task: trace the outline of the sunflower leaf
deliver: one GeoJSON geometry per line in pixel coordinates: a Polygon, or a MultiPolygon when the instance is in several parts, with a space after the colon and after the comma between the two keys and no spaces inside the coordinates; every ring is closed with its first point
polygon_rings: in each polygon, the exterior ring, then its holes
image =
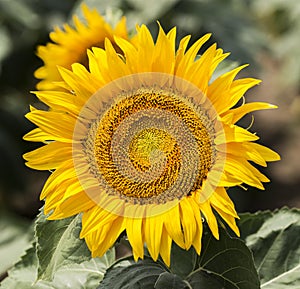
{"type": "Polygon", "coordinates": [[[171,261],[170,270],[175,274],[183,278],[184,278],[190,274],[194,269],[196,265],[198,255],[197,255],[196,251],[192,248],[191,249],[187,251],[181,248],[173,242],[171,253],[171,261]]]}
{"type": "Polygon", "coordinates": [[[37,242],[37,254],[39,262],[38,275],[38,279],[41,279],[49,281],[53,279],[54,273],[62,266],[71,261],[75,263],[80,263],[89,259],[90,255],[84,241],[79,239],[80,227],[80,217],[78,216],[56,221],[48,221],[42,212],[37,219],[35,230],[37,242]]]}
{"type": "Polygon", "coordinates": [[[91,258],[89,250],[87,249],[84,241],[79,239],[79,232],[81,228],[80,216],[58,221],[47,221],[45,216],[42,212],[36,220],[35,231],[35,241],[18,263],[8,272],[8,277],[1,283],[1,289],[15,289],[20,288],[25,289],[29,288],[34,289],[80,289],[82,288],[91,289],[96,287],[102,279],[107,268],[111,265],[115,258],[114,249],[110,250],[101,258],[91,258]]]}
{"type": "Polygon", "coordinates": [[[193,289],[203,289],[201,288],[217,289],[224,288],[221,282],[214,277],[209,271],[201,270],[199,271],[189,278],[189,283],[193,289]]]}
{"type": "MultiPolygon", "coordinates": [[[[36,224],[35,231],[37,243],[38,272],[37,279],[39,280],[61,282],[67,279],[72,280],[70,284],[76,284],[90,278],[94,279],[96,278],[98,282],[96,284],[101,280],[107,267],[109,267],[114,260],[114,251],[112,250],[108,251],[102,258],[91,258],[91,254],[86,245],[84,240],[80,239],[79,235],[81,228],[81,216],[74,217],[56,221],[49,221],[45,215],[41,213],[38,218],[36,224]]],[[[74,286],[69,288],[80,288],[79,286],[73,285],[74,286]]]]}
{"type": "Polygon", "coordinates": [[[38,261],[35,248],[35,244],[33,244],[31,248],[27,250],[25,255],[21,259],[8,273],[8,277],[1,283],[1,289],[54,289],[79,289],[83,288],[90,289],[94,289],[102,278],[107,267],[105,263],[111,256],[111,250],[102,259],[98,258],[91,259],[90,261],[86,261],[80,264],[75,264],[75,263],[62,266],[54,274],[53,280],[49,281],[41,280],[37,280],[37,275],[38,261]]]}
{"type": "Polygon", "coordinates": [[[0,275],[4,274],[7,270],[9,268],[18,260],[20,255],[30,246],[31,233],[31,226],[30,222],[24,219],[6,211],[0,208],[0,254],[1,258],[0,267],[0,275]]]}
{"type": "Polygon", "coordinates": [[[300,288],[300,210],[284,208],[273,212],[260,212],[253,214],[243,214],[239,223],[241,229],[242,235],[246,242],[249,248],[253,251],[255,264],[261,279],[261,289],[300,288]],[[250,230],[251,226],[255,228],[250,230]]]}
{"type": "Polygon", "coordinates": [[[168,272],[165,266],[160,262],[155,262],[149,257],[145,256],[144,260],[140,260],[136,262],[130,257],[108,269],[105,275],[103,280],[97,289],[140,289],[140,288],[147,289],[158,289],[162,288],[159,283],[163,284],[164,280],[159,281],[159,277],[164,273],[168,272]],[[157,281],[158,281],[158,287],[154,287],[157,281]]]}
{"type": "Polygon", "coordinates": [[[241,234],[241,238],[246,241],[246,245],[247,244],[247,240],[248,236],[249,236],[258,232],[258,231],[265,221],[271,217],[272,217],[272,212],[270,211],[265,211],[263,212],[249,213],[245,213],[238,215],[240,216],[240,220],[238,221],[238,225],[241,230],[240,232],[241,234]]]}
{"type": "Polygon", "coordinates": [[[51,283],[53,287],[51,288],[64,289],[79,289],[83,288],[90,289],[94,289],[99,283],[102,279],[107,268],[107,266],[103,260],[107,259],[107,255],[103,258],[95,258],[88,261],[83,262],[80,264],[71,264],[65,265],[59,268],[57,272],[56,272],[52,281],[46,283],[51,283]]]}
{"type": "Polygon", "coordinates": [[[183,280],[178,276],[174,274],[167,272],[163,272],[165,273],[160,274],[154,286],[155,289],[174,289],[172,288],[181,289],[185,289],[190,288],[190,287],[187,281],[183,280]]]}
{"type": "Polygon", "coordinates": [[[175,245],[172,247],[171,268],[166,268],[161,261],[154,262],[149,256],[135,263],[132,258],[126,258],[127,261],[113,266],[108,270],[98,289],[111,288],[115,289],[128,288],[136,289],[141,288],[149,288],[162,289],[160,288],[197,289],[205,288],[216,289],[224,288],[229,289],[259,289],[259,279],[254,264],[252,254],[243,241],[237,238],[231,238],[226,231],[220,228],[220,240],[215,239],[207,228],[202,239],[203,248],[197,261],[195,258],[195,252],[193,248],[186,252],[175,245]]]}
{"type": "Polygon", "coordinates": [[[203,247],[199,259],[198,268],[187,277],[187,280],[194,289],[206,288],[219,289],[217,288],[236,289],[259,289],[259,279],[254,264],[252,254],[243,241],[237,238],[231,238],[224,229],[220,229],[220,239],[216,240],[208,230],[203,234],[202,243],[203,247]]]}
{"type": "Polygon", "coordinates": [[[15,264],[13,268],[8,271],[8,277],[4,279],[1,283],[1,289],[20,289],[18,288],[27,289],[49,289],[53,288],[49,285],[40,283],[39,284],[35,283],[37,272],[37,258],[35,252],[35,244],[33,244],[26,252],[24,256],[22,256],[20,261],[15,264]]]}

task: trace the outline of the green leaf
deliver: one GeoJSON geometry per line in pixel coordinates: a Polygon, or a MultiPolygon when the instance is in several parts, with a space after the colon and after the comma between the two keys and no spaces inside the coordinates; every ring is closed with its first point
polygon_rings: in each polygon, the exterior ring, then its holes
{"type": "Polygon", "coordinates": [[[181,248],[173,242],[172,246],[171,257],[171,261],[170,268],[171,272],[183,278],[187,277],[194,269],[196,266],[198,256],[193,247],[191,249],[187,251],[181,248]]]}
{"type": "Polygon", "coordinates": [[[145,256],[145,260],[140,260],[136,262],[130,257],[125,259],[127,262],[116,263],[115,265],[108,269],[105,275],[103,280],[97,289],[140,289],[140,288],[147,289],[153,289],[156,282],[161,273],[167,272],[167,268],[160,262],[155,262],[149,257],[145,256]]]}
{"type": "Polygon", "coordinates": [[[111,265],[115,258],[114,254],[114,250],[109,251],[101,258],[92,259],[91,254],[86,245],[85,241],[79,238],[81,227],[81,215],[61,220],[53,221],[46,220],[47,216],[41,213],[37,220],[35,229],[37,245],[37,255],[39,263],[37,277],[39,280],[50,281],[57,279],[61,280],[66,279],[75,279],[73,283],[91,277],[97,279],[98,283],[102,279],[107,268],[111,265]],[[75,275],[72,273],[76,271],[75,275]]]}
{"type": "Polygon", "coordinates": [[[264,289],[300,288],[300,210],[284,208],[273,212],[261,212],[254,214],[243,214],[239,223],[242,235],[245,239],[246,243],[253,252],[256,266],[261,279],[261,288],[264,289]],[[248,230],[254,225],[255,230],[248,230]]]}
{"type": "Polygon", "coordinates": [[[9,276],[4,280],[1,288],[6,289],[25,289],[29,288],[36,289],[94,289],[102,279],[107,268],[112,264],[115,259],[114,249],[110,250],[101,258],[92,258],[84,240],[79,239],[79,234],[81,227],[80,216],[63,220],[55,221],[48,221],[42,212],[36,221],[35,232],[37,244],[33,244],[22,258],[9,272],[9,276]]]}
{"type": "Polygon", "coordinates": [[[29,289],[27,288],[36,289],[79,289],[83,288],[88,289],[94,289],[102,279],[105,271],[107,267],[106,263],[110,263],[112,251],[109,251],[102,259],[98,258],[91,259],[90,261],[86,261],[80,264],[73,264],[62,266],[55,273],[52,281],[37,280],[37,269],[38,265],[35,247],[31,247],[17,264],[8,272],[9,276],[1,283],[1,289],[29,289]]]}
{"type": "Polygon", "coordinates": [[[141,289],[139,288],[148,289],[186,289],[191,288],[188,283],[175,274],[171,273],[165,265],[159,261],[155,262],[150,256],[145,256],[145,260],[140,260],[136,262],[130,257],[123,259],[120,263],[118,262],[108,270],[103,280],[99,285],[98,289],[107,289],[111,288],[116,289],[141,289]]]}
{"type": "Polygon", "coordinates": [[[189,284],[176,275],[168,272],[163,272],[165,273],[160,274],[154,286],[155,289],[186,289],[191,288],[189,284]]]}
{"type": "Polygon", "coordinates": [[[194,274],[193,274],[192,278],[190,278],[189,282],[190,286],[194,289],[204,289],[202,288],[217,289],[224,288],[221,281],[220,283],[213,275],[208,272],[203,271],[205,270],[201,270],[194,274]]]}
{"type": "Polygon", "coordinates": [[[49,289],[54,288],[49,285],[45,284],[35,284],[37,273],[37,260],[35,252],[35,246],[32,246],[27,250],[25,255],[21,259],[12,269],[8,271],[8,277],[2,281],[0,288],[3,289],[21,289],[19,288],[26,289],[49,289]]]}
{"type": "Polygon", "coordinates": [[[99,283],[103,278],[105,272],[108,266],[107,263],[111,257],[113,251],[109,251],[104,257],[91,259],[90,261],[86,261],[80,264],[71,264],[60,267],[55,274],[53,279],[50,283],[58,289],[82,289],[80,288],[89,289],[94,289],[99,283]]]}
{"type": "Polygon", "coordinates": [[[27,233],[30,231],[30,222],[16,216],[3,210],[0,214],[0,254],[1,258],[0,267],[0,274],[5,272],[18,260],[20,255],[24,253],[26,248],[28,248],[30,244],[30,234],[27,233]]]}
{"type": "Polygon", "coordinates": [[[239,214],[240,218],[239,222],[238,220],[238,225],[241,230],[240,233],[243,240],[247,241],[248,236],[257,233],[257,232],[266,220],[273,216],[271,211],[263,211],[265,212],[247,213],[239,214]]]}
{"type": "Polygon", "coordinates": [[[91,258],[91,254],[84,241],[79,238],[81,227],[81,217],[78,215],[74,217],[56,221],[49,221],[45,215],[41,212],[36,222],[35,232],[37,244],[37,256],[39,261],[38,274],[38,279],[49,281],[53,279],[55,272],[61,267],[72,264],[79,264],[90,259],[91,258]]]}
{"type": "Polygon", "coordinates": [[[226,288],[227,289],[259,289],[259,279],[255,268],[252,254],[243,241],[237,238],[231,238],[224,229],[220,228],[220,240],[215,240],[207,226],[205,226],[205,232],[202,238],[202,251],[199,257],[193,248],[187,251],[181,249],[176,245],[172,245],[171,264],[169,269],[160,261],[154,262],[149,256],[135,263],[132,258],[126,258],[127,262],[118,263],[108,269],[98,289],[118,289],[125,288],[136,289],[143,288],[160,289],[175,288],[182,289],[186,288],[201,289],[205,288],[216,289],[226,288]]]}
{"type": "Polygon", "coordinates": [[[237,238],[231,238],[224,229],[219,228],[220,234],[220,239],[216,240],[208,230],[204,233],[202,240],[203,248],[199,260],[199,267],[188,276],[187,281],[191,284],[195,284],[193,288],[210,288],[215,289],[219,288],[234,289],[260,289],[258,276],[254,264],[252,254],[243,241],[237,238]],[[199,287],[199,280],[201,280],[201,287],[199,287]]]}

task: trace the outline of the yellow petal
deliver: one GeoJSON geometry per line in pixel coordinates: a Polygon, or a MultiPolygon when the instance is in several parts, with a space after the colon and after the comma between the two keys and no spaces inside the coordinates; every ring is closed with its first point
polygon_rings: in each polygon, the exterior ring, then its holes
{"type": "Polygon", "coordinates": [[[115,220],[118,216],[108,211],[103,209],[99,206],[94,206],[83,214],[82,219],[82,229],[80,235],[81,238],[83,238],[94,231],[98,230],[102,230],[103,227],[109,223],[115,220]]]}
{"type": "Polygon", "coordinates": [[[71,159],[61,164],[49,177],[44,185],[43,189],[41,193],[40,198],[42,201],[49,194],[54,191],[59,187],[61,187],[61,183],[64,181],[71,179],[72,181],[76,178],[76,174],[75,170],[73,166],[73,160],[71,159]]]}
{"type": "Polygon", "coordinates": [[[181,59],[177,59],[178,62],[177,67],[175,74],[177,76],[182,77],[185,75],[186,71],[190,65],[194,62],[195,58],[201,47],[206,41],[210,38],[211,34],[206,34],[194,43],[182,57],[181,59]]]}
{"type": "MultiPolygon", "coordinates": [[[[71,65],[73,73],[77,78],[78,76],[77,81],[80,81],[80,83],[84,83],[84,88],[90,92],[90,96],[91,95],[99,89],[103,84],[101,83],[99,83],[99,79],[89,72],[85,66],[79,63],[75,63],[71,65]]],[[[78,96],[74,98],[76,99],[79,97],[78,96]]]]}
{"type": "Polygon", "coordinates": [[[23,155],[24,159],[27,160],[26,165],[31,168],[39,170],[48,170],[55,169],[61,165],[61,163],[72,158],[72,146],[70,145],[58,142],[52,142],[35,150],[27,153],[23,155]]]}
{"type": "Polygon", "coordinates": [[[231,87],[233,81],[237,74],[244,68],[249,65],[244,65],[236,68],[224,74],[219,76],[216,80],[211,83],[208,88],[207,94],[210,100],[214,106],[217,112],[220,114],[224,111],[228,110],[227,109],[231,104],[230,105],[229,91],[231,87]]]}
{"type": "Polygon", "coordinates": [[[278,107],[276,106],[268,103],[258,102],[255,102],[251,103],[247,103],[237,108],[229,110],[222,115],[222,117],[226,122],[226,119],[230,118],[230,122],[234,124],[247,114],[254,111],[259,110],[270,109],[274,109],[278,107]]]}
{"type": "Polygon", "coordinates": [[[144,229],[145,231],[145,241],[150,254],[154,261],[156,261],[158,257],[160,250],[161,237],[163,225],[163,221],[161,217],[159,216],[154,216],[152,217],[148,217],[144,219],[145,225],[144,229]]]}
{"type": "Polygon", "coordinates": [[[218,187],[217,189],[216,187],[215,193],[211,196],[210,201],[213,206],[218,208],[222,210],[224,212],[234,217],[234,218],[238,218],[238,216],[235,210],[234,205],[232,201],[227,194],[227,193],[224,187],[218,187]]]}
{"type": "Polygon", "coordinates": [[[37,92],[33,92],[39,99],[51,108],[55,110],[62,111],[60,110],[69,112],[67,113],[78,114],[79,112],[79,108],[75,103],[75,96],[72,94],[67,92],[57,91],[35,91],[37,92]]]}
{"type": "Polygon", "coordinates": [[[181,61],[184,56],[187,46],[191,37],[191,35],[188,35],[186,36],[180,40],[179,46],[176,53],[176,58],[175,71],[177,71],[177,67],[178,65],[181,61]]]}
{"type": "Polygon", "coordinates": [[[249,142],[246,142],[242,143],[227,143],[226,149],[226,153],[235,156],[241,157],[254,162],[262,166],[266,166],[266,163],[263,157],[255,150],[253,146],[250,145],[253,144],[249,142]]]}
{"type": "Polygon", "coordinates": [[[95,55],[91,50],[87,50],[87,54],[89,62],[89,69],[92,75],[97,79],[103,83],[105,83],[101,80],[103,79],[99,68],[98,59],[95,55]]]}
{"type": "Polygon", "coordinates": [[[174,36],[177,30],[173,29],[171,33],[170,35],[169,33],[169,37],[167,36],[160,25],[159,26],[159,32],[156,43],[153,58],[153,62],[152,71],[157,72],[162,72],[164,73],[173,74],[174,67],[175,63],[175,40],[174,36]],[[171,36],[173,43],[171,42],[169,38],[171,36]]]}
{"type": "Polygon", "coordinates": [[[196,222],[194,214],[193,209],[188,198],[183,198],[180,202],[179,204],[180,208],[180,213],[182,228],[184,236],[185,249],[188,250],[191,246],[193,242],[196,232],[197,228],[196,227],[196,222]]]}
{"type": "Polygon", "coordinates": [[[199,256],[201,249],[201,243],[203,230],[202,219],[200,214],[200,210],[198,204],[199,203],[192,198],[194,197],[191,197],[191,201],[190,203],[193,210],[196,223],[196,231],[193,242],[192,244],[196,251],[199,256]]]}
{"type": "Polygon", "coordinates": [[[84,104],[89,98],[92,95],[98,90],[93,87],[89,86],[86,82],[82,82],[82,79],[77,75],[71,71],[62,67],[58,67],[59,72],[61,76],[68,86],[70,86],[76,95],[77,96],[76,100],[81,104],[84,104]]]}
{"type": "Polygon", "coordinates": [[[243,183],[240,179],[237,179],[234,175],[227,171],[226,173],[223,172],[221,176],[221,178],[219,182],[218,186],[223,187],[230,187],[240,185],[243,183]]]}
{"type": "Polygon", "coordinates": [[[203,55],[201,55],[200,59],[193,63],[186,71],[186,75],[183,76],[200,88],[201,92],[202,91],[205,95],[207,90],[209,80],[211,76],[211,69],[212,63],[216,53],[216,44],[214,44],[205,51],[203,55]]]}
{"type": "Polygon", "coordinates": [[[107,38],[105,42],[105,47],[107,55],[107,61],[109,69],[109,71],[112,80],[132,74],[128,66],[118,55],[114,49],[111,43],[107,38]]]}
{"type": "Polygon", "coordinates": [[[61,138],[59,137],[54,137],[54,136],[50,134],[45,132],[39,128],[36,128],[34,129],[23,136],[23,139],[27,141],[38,142],[42,142],[57,141],[61,141],[61,138]]]}
{"type": "Polygon", "coordinates": [[[124,39],[119,37],[115,37],[115,40],[116,42],[123,52],[125,56],[127,67],[132,71],[136,71],[138,70],[137,66],[138,52],[135,46],[130,42],[124,39]]]}
{"type": "Polygon", "coordinates": [[[225,106],[224,105],[223,110],[219,111],[220,114],[237,104],[239,100],[243,97],[247,90],[248,90],[252,87],[259,84],[262,81],[257,79],[251,78],[242,78],[244,79],[239,79],[234,81],[231,86],[229,93],[229,101],[227,107],[225,106]]]}
{"type": "Polygon", "coordinates": [[[60,186],[59,186],[54,190],[49,191],[49,192],[47,196],[44,209],[46,214],[52,210],[53,209],[57,208],[66,198],[67,190],[70,195],[70,190],[73,195],[82,192],[81,186],[80,185],[76,179],[66,179],[68,180],[63,180],[60,182],[60,186]]]}
{"type": "Polygon", "coordinates": [[[111,224],[108,224],[108,230],[105,230],[105,235],[101,233],[101,238],[98,239],[98,243],[94,242],[96,248],[97,244],[98,245],[97,249],[93,250],[92,255],[94,257],[98,256],[102,256],[105,254],[107,250],[113,246],[117,239],[125,229],[124,218],[122,217],[118,217],[118,218],[114,220],[111,224]]]}
{"type": "Polygon", "coordinates": [[[213,235],[216,239],[219,239],[219,233],[217,221],[215,216],[213,212],[209,201],[205,201],[207,202],[202,203],[200,207],[200,209],[204,216],[213,235]]]}
{"type": "Polygon", "coordinates": [[[237,157],[235,158],[228,158],[226,161],[224,169],[227,172],[229,172],[242,181],[247,184],[258,188],[264,190],[264,188],[261,182],[261,181],[266,182],[270,181],[262,174],[245,160],[237,157]]]}
{"type": "Polygon", "coordinates": [[[128,34],[126,26],[126,17],[123,16],[119,22],[117,24],[115,28],[115,33],[116,35],[120,35],[121,37],[126,38],[128,37],[128,34]]]}
{"type": "Polygon", "coordinates": [[[164,225],[167,231],[169,236],[175,241],[175,243],[182,248],[185,248],[182,230],[181,227],[181,222],[180,217],[179,206],[175,206],[175,207],[166,212],[165,211],[164,221],[164,225]]]}
{"type": "Polygon", "coordinates": [[[164,226],[163,228],[161,238],[160,254],[164,262],[167,266],[170,266],[170,258],[171,252],[172,240],[167,232],[167,231],[164,226]]]}
{"type": "Polygon", "coordinates": [[[137,44],[138,49],[137,60],[136,58],[137,63],[136,68],[137,66],[137,71],[135,72],[147,72],[152,71],[152,67],[154,48],[154,44],[153,39],[150,32],[146,26],[144,25],[143,25],[140,27],[137,26],[138,34],[138,46],[137,44]]]}
{"type": "Polygon", "coordinates": [[[94,206],[95,206],[95,202],[84,192],[81,192],[68,199],[61,203],[59,205],[48,219],[51,220],[66,218],[80,213],[88,210],[94,206]]]}
{"type": "Polygon", "coordinates": [[[276,161],[280,160],[280,155],[274,151],[262,145],[255,143],[248,143],[250,144],[245,144],[246,147],[249,146],[253,147],[263,158],[266,161],[270,162],[272,161],[276,161]]]}
{"type": "MultiPolygon", "coordinates": [[[[225,140],[227,143],[232,142],[237,142],[254,141],[259,139],[259,137],[245,129],[235,125],[228,126],[230,125],[223,124],[224,131],[225,133],[225,140]]],[[[215,142],[218,145],[224,143],[224,135],[222,134],[221,134],[216,137],[215,142]]]]}
{"type": "Polygon", "coordinates": [[[69,115],[65,113],[49,111],[44,111],[36,110],[26,114],[25,117],[38,126],[46,133],[53,136],[52,140],[55,138],[63,142],[71,142],[73,135],[73,130],[75,123],[75,119],[69,115]]]}
{"type": "Polygon", "coordinates": [[[235,219],[232,215],[228,214],[218,207],[216,206],[212,203],[212,205],[217,212],[222,218],[229,226],[237,236],[240,236],[239,228],[237,227],[235,219]]]}
{"type": "Polygon", "coordinates": [[[144,254],[144,245],[142,227],[143,222],[142,218],[126,218],[125,223],[126,221],[126,228],[127,236],[133,250],[133,251],[134,258],[137,262],[138,258],[143,258],[144,254]]]}

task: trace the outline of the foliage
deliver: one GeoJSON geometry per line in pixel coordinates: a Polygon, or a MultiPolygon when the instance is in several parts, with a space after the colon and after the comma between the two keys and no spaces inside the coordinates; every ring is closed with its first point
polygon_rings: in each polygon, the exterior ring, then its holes
{"type": "Polygon", "coordinates": [[[136,263],[130,258],[125,259],[130,262],[124,262],[118,263],[111,267],[107,272],[104,279],[100,284],[99,289],[109,288],[113,288],[117,289],[122,288],[140,288],[141,283],[143,288],[213,288],[211,289],[224,288],[229,289],[234,288],[255,289],[259,288],[259,280],[253,262],[252,254],[246,246],[244,242],[236,238],[231,238],[224,229],[220,229],[220,240],[215,240],[207,228],[202,240],[203,246],[200,257],[192,248],[187,252],[174,245],[172,249],[172,259],[170,268],[165,267],[163,263],[159,262],[155,262],[148,257],[143,260],[136,263]]]}
{"type": "Polygon", "coordinates": [[[216,240],[205,225],[200,256],[192,249],[186,251],[173,244],[170,269],[160,260],[154,262],[147,254],[143,260],[134,261],[131,256],[113,262],[115,258],[113,250],[108,251],[103,258],[92,258],[83,240],[79,240],[80,222],[80,216],[57,221],[47,221],[45,216],[41,213],[36,222],[35,231],[35,240],[24,256],[9,272],[9,276],[3,281],[1,289],[32,288],[36,289],[55,288],[96,288],[98,283],[98,289],[106,288],[123,289],[148,288],[163,289],[174,288],[183,289],[187,288],[236,289],[251,289],[262,288],[266,289],[299,288],[300,256],[299,236],[300,230],[300,210],[283,208],[281,210],[242,214],[239,223],[241,238],[230,236],[224,228],[220,228],[220,240],[216,240]]]}
{"type": "Polygon", "coordinates": [[[115,258],[114,249],[109,250],[102,258],[91,258],[90,253],[84,241],[79,238],[79,233],[81,229],[81,216],[57,221],[48,221],[42,212],[36,220],[35,231],[35,238],[31,246],[26,252],[19,262],[8,272],[9,276],[2,282],[1,288],[5,289],[22,288],[45,289],[52,288],[63,289],[68,288],[72,289],[81,288],[94,288],[102,279],[106,270],[112,263],[115,258]]]}
{"type": "Polygon", "coordinates": [[[277,288],[275,289],[288,288],[300,288],[300,243],[299,239],[300,233],[300,211],[295,209],[291,210],[287,208],[283,208],[272,213],[268,211],[266,212],[260,212],[253,214],[243,214],[240,223],[242,235],[248,246],[252,251],[254,255],[254,261],[261,280],[261,288],[268,289],[277,288]]]}
{"type": "Polygon", "coordinates": [[[32,232],[30,224],[27,220],[18,217],[10,213],[5,210],[0,212],[0,232],[1,230],[0,239],[0,254],[1,258],[0,267],[0,274],[6,272],[8,268],[12,266],[22,253],[25,248],[30,246],[30,243],[32,232]]]}

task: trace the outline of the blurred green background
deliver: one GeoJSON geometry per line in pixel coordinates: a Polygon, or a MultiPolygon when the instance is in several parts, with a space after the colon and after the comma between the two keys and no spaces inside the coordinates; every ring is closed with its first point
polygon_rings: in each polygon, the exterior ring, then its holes
{"type": "MultiPolygon", "coordinates": [[[[262,84],[246,94],[247,101],[265,101],[278,105],[280,109],[255,113],[255,122],[251,129],[261,136],[261,142],[280,153],[282,158],[280,162],[270,164],[263,172],[273,181],[266,185],[266,191],[260,191],[250,188],[246,191],[240,188],[231,189],[230,193],[236,204],[238,212],[272,209],[287,205],[291,207],[300,207],[299,187],[300,183],[300,100],[299,96],[300,88],[300,1],[296,0],[156,0],[109,0],[84,1],[91,7],[97,7],[100,12],[105,13],[108,20],[114,22],[122,15],[127,15],[129,29],[133,29],[136,23],[147,23],[155,36],[157,31],[156,19],[167,30],[176,25],[178,29],[178,39],[188,34],[192,34],[192,42],[205,33],[212,32],[213,36],[209,44],[215,42],[226,51],[231,51],[230,60],[242,64],[247,63],[251,65],[241,75],[257,77],[263,80],[262,84]]],[[[42,204],[39,200],[39,194],[48,173],[31,170],[25,167],[22,154],[35,148],[40,145],[22,141],[22,136],[34,127],[24,117],[29,105],[38,102],[29,91],[34,90],[37,81],[33,76],[34,70],[43,64],[35,55],[37,45],[44,44],[49,40],[48,35],[54,25],[59,25],[70,20],[71,15],[78,10],[81,1],[62,0],[0,0],[0,184],[0,229],[2,233],[0,240],[0,274],[5,275],[5,271],[21,253],[30,235],[30,231],[26,234],[31,220],[35,217],[42,204]]],[[[251,122],[251,116],[243,118],[242,125],[247,128],[251,122]]]]}

